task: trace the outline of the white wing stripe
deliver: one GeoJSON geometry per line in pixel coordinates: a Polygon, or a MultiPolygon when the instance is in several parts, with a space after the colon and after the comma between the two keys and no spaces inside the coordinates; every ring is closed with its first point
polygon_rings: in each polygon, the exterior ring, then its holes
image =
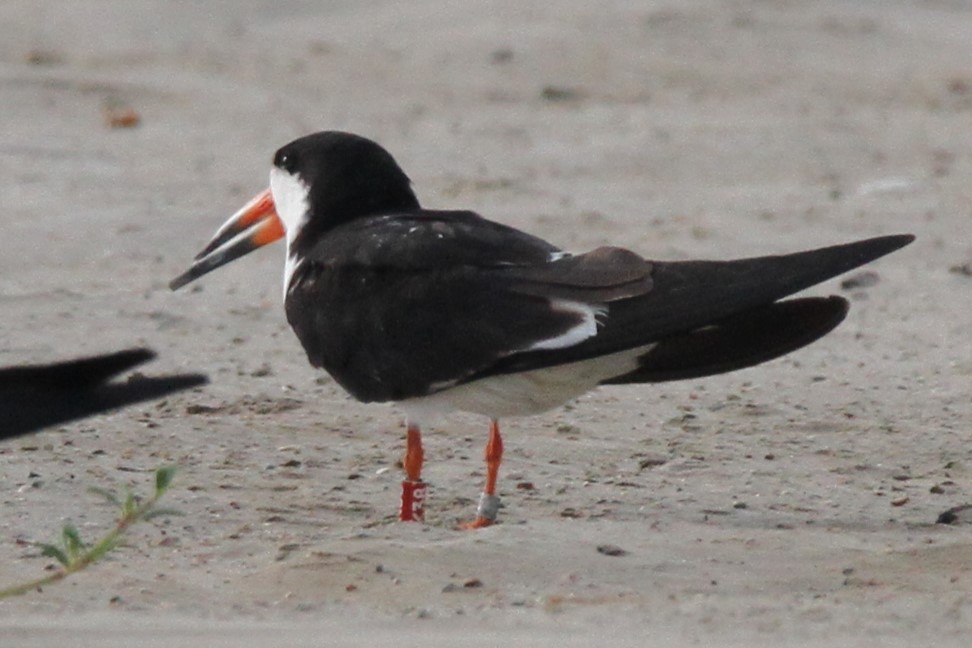
{"type": "Polygon", "coordinates": [[[581,316],[582,321],[567,331],[557,336],[536,342],[524,349],[523,351],[559,349],[573,346],[597,334],[598,318],[602,320],[607,317],[608,309],[606,305],[593,306],[589,304],[561,299],[554,299],[549,303],[554,310],[570,312],[581,316]]]}

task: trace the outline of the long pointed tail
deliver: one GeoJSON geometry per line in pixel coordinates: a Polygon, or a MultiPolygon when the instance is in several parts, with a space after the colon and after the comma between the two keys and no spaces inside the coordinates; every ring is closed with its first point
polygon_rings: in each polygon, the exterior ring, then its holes
{"type": "MultiPolygon", "coordinates": [[[[657,375],[661,376],[662,357],[668,358],[670,376],[674,374],[679,344],[701,354],[702,347],[710,349],[694,363],[695,370],[686,370],[684,378],[720,372],[715,367],[739,368],[775,357],[813,341],[832,329],[843,317],[847,307],[843,299],[793,300],[794,305],[776,306],[777,301],[895,251],[915,240],[913,235],[893,235],[790,254],[724,261],[652,262],[652,289],[643,295],[610,303],[608,316],[598,334],[572,347],[511,355],[492,366],[490,373],[502,373],[578,361],[658,342],[657,375]],[[720,358],[716,342],[741,345],[736,358],[720,358]],[[745,326],[752,317],[757,328],[747,336],[745,326]],[[800,317],[811,317],[805,323],[800,317]]],[[[650,379],[646,378],[617,381],[631,383],[650,379]]]]}
{"type": "Polygon", "coordinates": [[[840,296],[795,299],[772,303],[693,331],[661,340],[649,351],[639,358],[639,367],[634,371],[611,379],[602,384],[625,384],[669,381],[696,378],[723,373],[756,365],[786,354],[809,344],[830,332],[842,321],[848,312],[849,303],[840,296]]]}

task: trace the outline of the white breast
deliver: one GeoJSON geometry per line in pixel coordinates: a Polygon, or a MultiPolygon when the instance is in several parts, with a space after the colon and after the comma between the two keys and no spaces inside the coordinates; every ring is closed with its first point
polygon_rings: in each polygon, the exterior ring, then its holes
{"type": "Polygon", "coordinates": [[[276,210],[286,232],[287,245],[283,283],[284,296],[285,298],[291,278],[299,265],[299,261],[292,251],[292,244],[309,217],[309,187],[298,177],[276,167],[272,167],[270,174],[270,187],[276,210]]]}

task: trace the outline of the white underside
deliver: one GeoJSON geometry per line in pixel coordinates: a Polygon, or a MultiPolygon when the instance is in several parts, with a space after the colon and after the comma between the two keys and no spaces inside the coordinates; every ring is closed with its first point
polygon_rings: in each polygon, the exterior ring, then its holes
{"type": "Polygon", "coordinates": [[[498,419],[513,416],[534,415],[554,408],[593,389],[603,381],[635,370],[638,366],[637,357],[647,352],[653,345],[645,346],[573,363],[544,368],[521,373],[497,375],[446,389],[428,396],[401,401],[399,405],[404,408],[409,423],[420,426],[427,425],[440,415],[454,411],[464,411],[498,419]]]}

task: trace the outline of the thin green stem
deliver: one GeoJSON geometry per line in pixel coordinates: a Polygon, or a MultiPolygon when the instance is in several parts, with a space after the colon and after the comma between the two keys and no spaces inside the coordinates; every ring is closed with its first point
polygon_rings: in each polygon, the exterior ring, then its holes
{"type": "Polygon", "coordinates": [[[137,506],[133,506],[134,498],[130,497],[125,500],[126,505],[122,506],[122,514],[108,533],[92,546],[69,561],[60,568],[47,576],[0,590],[0,599],[24,594],[63,579],[76,572],[81,571],[100,559],[116,546],[121,537],[130,526],[147,516],[168,488],[174,471],[174,467],[163,467],[156,472],[156,486],[154,495],[137,506]]]}

